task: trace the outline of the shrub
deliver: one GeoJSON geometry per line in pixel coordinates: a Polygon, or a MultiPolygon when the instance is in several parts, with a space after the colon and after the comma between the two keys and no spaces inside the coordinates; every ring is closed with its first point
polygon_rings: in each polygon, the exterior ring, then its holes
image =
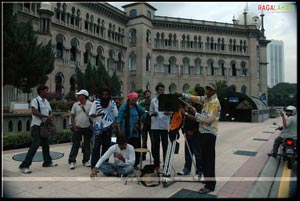
{"type": "MultiPolygon", "coordinates": [[[[3,150],[8,150],[21,148],[25,148],[30,146],[32,141],[31,140],[31,133],[29,132],[9,132],[3,134],[3,150]]],[[[57,144],[62,143],[71,142],[71,140],[72,132],[69,130],[71,129],[61,129],[57,131],[56,135],[52,136],[49,137],[49,143],[52,144],[57,144]]]]}

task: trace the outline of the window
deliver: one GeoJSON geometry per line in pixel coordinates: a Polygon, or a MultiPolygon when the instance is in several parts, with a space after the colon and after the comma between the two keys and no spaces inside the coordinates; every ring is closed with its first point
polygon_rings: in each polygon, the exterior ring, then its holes
{"type": "Polygon", "coordinates": [[[135,29],[131,29],[129,33],[129,44],[131,45],[135,45],[136,43],[136,30],[135,29]]]}
{"type": "Polygon", "coordinates": [[[129,71],[136,71],[136,55],[134,53],[131,53],[130,57],[129,55],[129,71]]]}
{"type": "Polygon", "coordinates": [[[146,61],[146,71],[150,71],[151,65],[151,58],[149,54],[147,54],[146,61]]]}
{"type": "Polygon", "coordinates": [[[151,18],[151,13],[148,9],[147,11],[147,15],[146,13],[147,17],[151,18]]]}
{"type": "Polygon", "coordinates": [[[146,41],[148,44],[151,43],[151,34],[150,30],[147,30],[146,37],[146,41]]]}
{"type": "Polygon", "coordinates": [[[235,64],[232,64],[231,69],[232,70],[231,74],[232,76],[236,76],[236,68],[235,64]]]}
{"type": "Polygon", "coordinates": [[[137,10],[136,9],[132,9],[131,11],[130,9],[129,15],[130,17],[134,17],[137,16],[137,10]]]}

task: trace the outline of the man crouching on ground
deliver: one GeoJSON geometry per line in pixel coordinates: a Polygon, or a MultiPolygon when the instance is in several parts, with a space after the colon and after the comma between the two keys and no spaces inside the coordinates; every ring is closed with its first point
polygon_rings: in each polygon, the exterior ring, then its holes
{"type": "Polygon", "coordinates": [[[104,175],[109,176],[119,176],[123,177],[128,176],[135,176],[134,168],[135,160],[135,151],[133,146],[127,143],[126,139],[122,136],[117,138],[117,144],[112,145],[98,161],[94,168],[92,170],[90,177],[94,177],[97,176],[97,169],[99,169],[104,175]],[[105,162],[113,153],[114,159],[114,164],[106,162],[105,162]]]}

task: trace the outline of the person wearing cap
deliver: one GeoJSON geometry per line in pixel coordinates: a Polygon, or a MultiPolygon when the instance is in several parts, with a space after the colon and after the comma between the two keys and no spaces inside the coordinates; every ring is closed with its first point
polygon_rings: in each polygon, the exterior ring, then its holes
{"type": "MultiPolygon", "coordinates": [[[[141,132],[141,127],[140,122],[145,119],[146,115],[145,111],[138,103],[137,105],[138,95],[136,92],[133,92],[128,94],[128,101],[120,106],[118,115],[117,120],[118,132],[118,136],[125,136],[125,137],[128,141],[128,143],[132,145],[135,149],[137,148],[141,148],[141,142],[140,138],[141,132]]],[[[137,171],[138,169],[138,165],[140,161],[140,153],[136,152],[135,158],[135,162],[134,166],[137,171]]]]}
{"type": "Polygon", "coordinates": [[[90,161],[91,151],[90,144],[91,146],[92,129],[91,131],[92,126],[92,122],[90,118],[89,119],[89,114],[92,104],[92,102],[88,100],[89,94],[87,90],[83,89],[76,93],[76,94],[78,98],[78,101],[73,104],[71,111],[71,118],[72,132],[73,130],[72,137],[72,146],[70,152],[68,162],[69,162],[69,166],[70,170],[75,169],[76,160],[82,139],[82,137],[84,138],[83,147],[83,155],[82,164],[87,167],[91,166],[90,161]]]}
{"type": "Polygon", "coordinates": [[[203,173],[205,180],[205,186],[199,190],[199,193],[204,194],[211,192],[215,190],[216,183],[215,176],[215,149],[216,139],[218,132],[218,122],[220,117],[221,107],[220,103],[216,94],[216,87],[212,84],[208,84],[205,88],[205,96],[194,96],[190,94],[180,93],[175,93],[179,96],[182,96],[195,103],[203,104],[203,107],[200,114],[198,113],[195,108],[192,108],[191,114],[187,112],[183,113],[189,118],[193,118],[199,122],[199,135],[195,136],[200,144],[198,148],[194,149],[194,153],[196,157],[202,157],[203,163],[203,173]]]}
{"type": "MultiPolygon", "coordinates": [[[[115,101],[112,99],[110,91],[108,88],[103,88],[100,93],[100,97],[96,99],[93,103],[89,114],[93,119],[93,141],[94,143],[92,151],[91,164],[91,169],[95,166],[100,157],[100,149],[102,145],[101,154],[102,157],[106,151],[107,151],[111,144],[112,128],[118,114],[118,110],[115,101]]],[[[108,158],[107,160],[106,162],[108,162],[108,158]]]]}

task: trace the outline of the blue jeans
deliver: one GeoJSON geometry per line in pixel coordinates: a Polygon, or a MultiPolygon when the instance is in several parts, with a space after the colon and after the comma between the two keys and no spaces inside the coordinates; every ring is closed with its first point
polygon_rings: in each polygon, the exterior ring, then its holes
{"type": "Polygon", "coordinates": [[[32,143],[28,151],[24,160],[20,165],[19,167],[21,168],[25,168],[30,166],[32,163],[33,158],[37,151],[37,150],[41,144],[42,147],[43,159],[44,160],[43,165],[48,165],[52,163],[52,159],[50,155],[49,138],[41,138],[40,135],[40,126],[37,126],[35,125],[31,127],[31,131],[32,143]]]}
{"type": "Polygon", "coordinates": [[[123,166],[118,166],[115,164],[110,163],[106,162],[103,162],[101,166],[99,168],[102,173],[108,176],[113,175],[114,172],[117,172],[119,176],[123,174],[127,174],[129,176],[135,177],[134,167],[129,165],[123,166]]]}
{"type": "MultiPolygon", "coordinates": [[[[91,168],[95,167],[95,166],[98,161],[100,157],[100,148],[102,144],[102,148],[101,155],[102,157],[105,152],[106,152],[111,145],[111,127],[110,129],[98,135],[94,135],[93,138],[93,143],[94,141],[93,147],[91,159],[91,168]]],[[[108,160],[105,161],[108,162],[108,160]]]]}
{"type": "Polygon", "coordinates": [[[73,142],[71,150],[69,155],[69,159],[68,161],[69,163],[74,162],[76,162],[76,157],[77,157],[80,145],[80,143],[82,140],[82,136],[84,136],[83,154],[83,158],[82,163],[88,162],[90,160],[91,150],[90,145],[91,141],[92,133],[91,129],[88,127],[86,128],[80,128],[76,131],[73,132],[72,137],[72,142],[73,142]]]}

